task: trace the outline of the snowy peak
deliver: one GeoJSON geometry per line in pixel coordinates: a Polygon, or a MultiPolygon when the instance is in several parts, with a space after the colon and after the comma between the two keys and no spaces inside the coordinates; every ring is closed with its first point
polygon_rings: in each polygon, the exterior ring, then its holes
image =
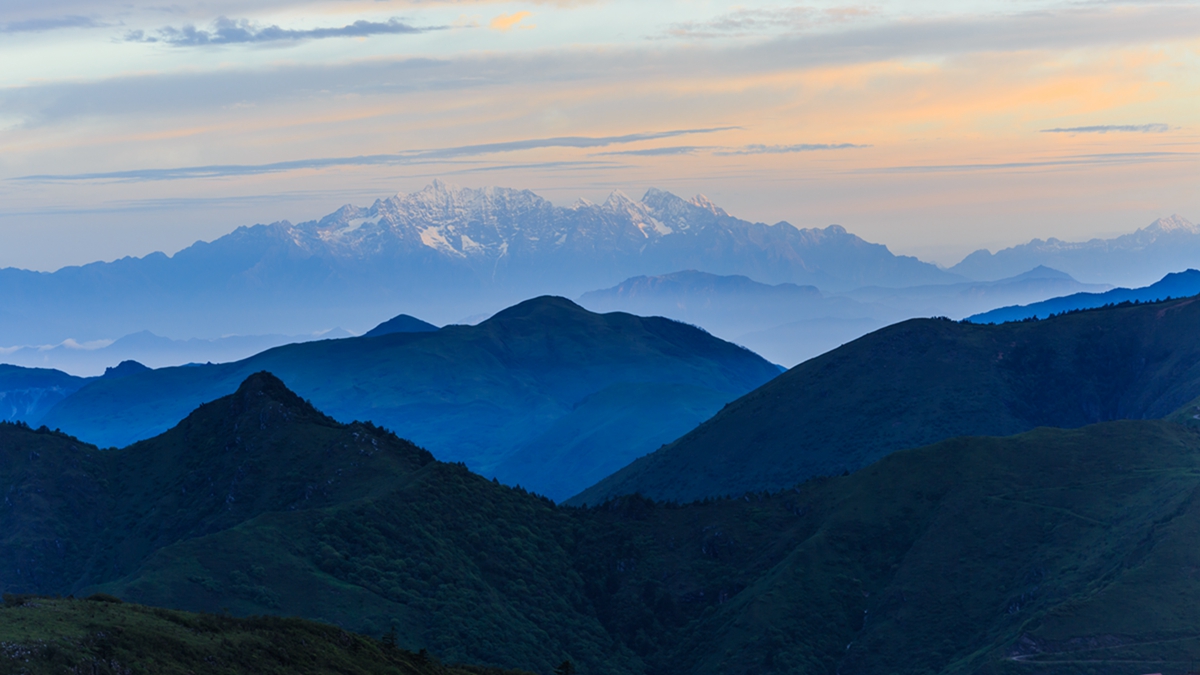
{"type": "Polygon", "coordinates": [[[717,206],[712,202],[703,194],[698,194],[688,202],[717,216],[728,216],[727,212],[717,206]]]}
{"type": "Polygon", "coordinates": [[[601,207],[612,210],[621,210],[626,208],[635,207],[634,201],[627,196],[623,191],[618,189],[611,192],[601,207]]]}
{"type": "Polygon", "coordinates": [[[1142,231],[1153,233],[1184,232],[1192,234],[1196,234],[1200,233],[1200,227],[1177,214],[1170,215],[1172,216],[1157,219],[1142,231]]]}
{"type": "Polygon", "coordinates": [[[613,190],[600,208],[611,215],[624,220],[637,229],[645,239],[655,238],[671,234],[673,230],[655,217],[652,211],[645,203],[632,200],[620,190],[613,190]]]}

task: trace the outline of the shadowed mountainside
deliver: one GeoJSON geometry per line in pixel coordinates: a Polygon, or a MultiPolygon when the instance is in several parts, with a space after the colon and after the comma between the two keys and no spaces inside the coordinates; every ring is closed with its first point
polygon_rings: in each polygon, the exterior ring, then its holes
{"type": "Polygon", "coordinates": [[[1034,322],[982,325],[934,319],[912,320],[884,328],[798,366],[738,400],[672,444],[638,460],[567,502],[597,504],[617,495],[639,493],[653,498],[685,501],[752,490],[779,489],[814,476],[833,475],[865,466],[896,450],[918,446],[961,435],[1008,435],[1041,426],[1074,427],[1105,420],[1162,417],[1200,392],[1200,302],[1192,298],[1156,304],[1099,309],[1034,322]]]}

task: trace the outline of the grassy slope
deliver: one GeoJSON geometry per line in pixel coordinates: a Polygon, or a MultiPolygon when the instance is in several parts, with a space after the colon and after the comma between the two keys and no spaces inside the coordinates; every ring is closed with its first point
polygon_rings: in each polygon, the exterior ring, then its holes
{"type": "Polygon", "coordinates": [[[635,462],[567,502],[596,504],[614,495],[638,492],[655,498],[682,500],[788,486],[815,475],[834,475],[866,465],[895,450],[919,446],[959,435],[1006,435],[1040,426],[1075,427],[1104,420],[1162,417],[1200,392],[1200,301],[1187,299],[1156,304],[1087,311],[1043,321],[987,326],[936,320],[913,320],[885,328],[800,365],[740,399],[676,442],[635,462]]]}
{"type": "MultiPolygon", "coordinates": [[[[232,392],[247,375],[263,369],[276,374],[296,391],[339,420],[370,419],[402,433],[448,461],[466,461],[473,469],[487,472],[519,445],[539,437],[589,395],[621,383],[686,384],[654,414],[635,420],[648,435],[627,448],[628,460],[655,448],[663,429],[681,433],[677,419],[694,420],[691,409],[701,404],[708,415],[722,404],[776,376],[776,368],[752,353],[677,322],[622,314],[594,315],[563,299],[541,298],[518,305],[477,326],[452,326],[433,332],[314,342],[281,347],[233,364],[162,369],[112,381],[97,381],[56,406],[43,422],[103,445],[120,445],[166,431],[201,403],[232,392]]],[[[568,474],[563,468],[550,464],[531,468],[513,479],[532,489],[568,474]]],[[[581,453],[608,454],[616,439],[594,428],[594,441],[579,447],[581,453]]],[[[588,484],[579,482],[568,495],[588,484]]]]}
{"type": "Polygon", "coordinates": [[[355,675],[520,675],[514,671],[442,665],[433,660],[336,627],[293,618],[260,617],[244,618],[199,614],[106,601],[8,595],[0,614],[0,672],[45,675],[64,673],[186,675],[198,672],[225,675],[251,673],[355,675]]]}

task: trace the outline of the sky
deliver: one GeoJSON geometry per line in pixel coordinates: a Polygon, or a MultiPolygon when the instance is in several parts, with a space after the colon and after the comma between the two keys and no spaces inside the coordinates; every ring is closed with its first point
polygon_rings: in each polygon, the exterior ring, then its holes
{"type": "Polygon", "coordinates": [[[703,193],[737,217],[817,228],[835,223],[899,252],[950,266],[978,247],[994,250],[1038,237],[1078,240],[1122,234],[1174,213],[1200,222],[1200,3],[985,0],[946,2],[805,3],[584,0],[493,2],[462,0],[7,0],[0,4],[0,265],[45,270],[161,250],[168,253],[254,223],[319,218],[340,206],[418,190],[436,177],[467,188],[491,185],[531,189],[554,202],[599,201],[616,188],[636,197],[652,186],[687,197],[703,193]]]}

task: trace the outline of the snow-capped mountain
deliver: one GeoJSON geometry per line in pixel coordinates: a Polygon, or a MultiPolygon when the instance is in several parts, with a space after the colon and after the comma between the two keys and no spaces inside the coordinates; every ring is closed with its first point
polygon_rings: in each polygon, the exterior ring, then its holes
{"type": "Polygon", "coordinates": [[[144,330],[174,337],[215,337],[230,333],[305,333],[341,326],[360,331],[403,311],[441,324],[492,311],[540,293],[573,296],[590,289],[613,285],[628,277],[693,269],[719,274],[741,274],[762,282],[814,284],[824,289],[842,290],[864,285],[901,286],[953,282],[959,277],[914,258],[894,255],[883,245],[869,243],[837,226],[801,230],[783,222],[771,225],[737,219],[701,196],[688,200],[651,188],[639,201],[615,191],[600,205],[581,200],[568,207],[556,206],[530,191],[504,188],[463,189],[435,181],[421,191],[381,199],[368,206],[347,205],[319,220],[243,227],[212,242],[200,242],[171,256],[160,254],[69,268],[48,275],[13,269],[0,270],[0,319],[0,345],[56,343],[68,337],[80,340],[109,338],[144,330]]]}
{"type": "Polygon", "coordinates": [[[1113,284],[1130,287],[1145,286],[1169,273],[1200,266],[1200,227],[1177,214],[1158,220],[1132,233],[1109,239],[1094,239],[1084,242],[1067,242],[1053,238],[1045,240],[1038,239],[993,253],[986,250],[975,251],[950,270],[972,279],[992,280],[1011,276],[1041,265],[1061,270],[1084,282],[1113,284]]]}
{"type": "Polygon", "coordinates": [[[284,222],[265,227],[295,248],[288,255],[354,262],[354,273],[364,272],[362,265],[416,256],[430,264],[471,270],[480,284],[537,292],[572,292],[615,281],[635,272],[668,272],[691,267],[726,273],[744,273],[766,281],[819,283],[827,287],[851,287],[866,284],[902,285],[950,281],[954,277],[914,258],[893,256],[884,246],[868,243],[837,226],[800,231],[786,223],[768,225],[736,219],[700,195],[688,201],[653,188],[638,202],[616,190],[600,205],[581,200],[569,207],[557,207],[530,191],[501,188],[462,189],[436,181],[421,191],[377,201],[369,207],[345,206],[320,220],[294,225],[284,222]]]}

